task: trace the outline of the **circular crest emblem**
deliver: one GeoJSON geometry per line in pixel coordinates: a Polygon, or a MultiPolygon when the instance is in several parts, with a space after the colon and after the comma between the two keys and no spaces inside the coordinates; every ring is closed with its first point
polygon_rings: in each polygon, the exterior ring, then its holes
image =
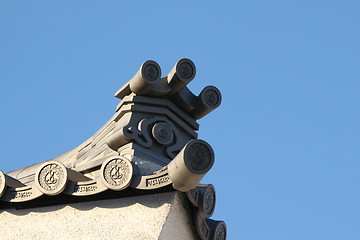
{"type": "Polygon", "coordinates": [[[183,81],[187,81],[188,82],[195,78],[196,71],[195,64],[189,59],[183,58],[185,59],[182,59],[178,62],[176,71],[178,75],[183,81]]]}
{"type": "Polygon", "coordinates": [[[67,184],[68,178],[67,171],[65,167],[62,163],[54,161],[48,161],[50,162],[45,162],[39,169],[36,174],[36,184],[40,191],[48,195],[56,195],[62,192],[65,188],[67,184]]]}
{"type": "Polygon", "coordinates": [[[217,226],[215,231],[214,238],[216,240],[225,240],[226,238],[226,226],[224,222],[222,220],[217,226]]]}
{"type": "Polygon", "coordinates": [[[204,141],[196,139],[197,140],[192,140],[187,146],[185,150],[185,163],[188,168],[194,173],[201,174],[208,172],[212,166],[214,162],[214,153],[210,145],[204,141]]]}
{"type": "Polygon", "coordinates": [[[205,100],[208,105],[213,106],[217,105],[217,104],[219,101],[219,96],[217,92],[213,89],[210,89],[206,91],[205,96],[205,100]]]}
{"type": "Polygon", "coordinates": [[[194,206],[198,207],[199,203],[198,205],[198,197],[199,195],[196,189],[196,188],[191,190],[187,192],[186,193],[186,194],[189,200],[194,206]]]}
{"type": "Polygon", "coordinates": [[[142,70],[142,74],[143,78],[147,80],[148,81],[152,82],[160,78],[161,72],[159,65],[154,61],[150,60],[147,60],[143,65],[142,70]]]}
{"type": "Polygon", "coordinates": [[[165,122],[159,122],[155,124],[152,129],[152,133],[154,138],[159,144],[164,145],[168,145],[173,142],[174,135],[173,131],[170,125],[165,122]]]}
{"type": "Polygon", "coordinates": [[[0,197],[4,194],[6,187],[6,182],[4,173],[0,170],[0,197]]]}
{"type": "Polygon", "coordinates": [[[213,213],[215,208],[216,196],[215,190],[213,186],[214,185],[209,184],[206,188],[203,198],[202,209],[201,209],[204,216],[204,218],[208,218],[212,216],[213,213]]]}
{"type": "Polygon", "coordinates": [[[221,94],[219,90],[216,87],[212,86],[207,86],[203,91],[201,95],[202,95],[202,99],[205,104],[208,105],[209,108],[214,108],[218,107],[221,103],[221,94]]]}
{"type": "Polygon", "coordinates": [[[102,164],[101,171],[101,177],[102,181],[109,189],[117,191],[123,190],[129,186],[131,182],[133,174],[133,169],[132,165],[130,161],[124,158],[119,156],[119,157],[109,159],[102,164]]]}

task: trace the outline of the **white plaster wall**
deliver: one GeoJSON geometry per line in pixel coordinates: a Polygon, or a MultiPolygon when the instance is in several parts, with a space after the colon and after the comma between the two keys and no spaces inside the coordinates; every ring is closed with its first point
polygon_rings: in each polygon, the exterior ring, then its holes
{"type": "Polygon", "coordinates": [[[24,239],[28,240],[81,239],[93,240],[100,239],[114,239],[119,240],[142,239],[146,240],[157,239],[183,240],[190,239],[194,239],[189,220],[183,208],[183,203],[176,192],[165,193],[143,196],[98,201],[55,206],[20,210],[1,210],[0,215],[1,230],[0,231],[0,239],[5,240],[24,239]]]}
{"type": "Polygon", "coordinates": [[[194,223],[192,222],[189,214],[184,208],[184,202],[181,198],[180,194],[176,194],[174,197],[174,201],[171,205],[170,211],[168,214],[159,237],[159,240],[195,240],[195,238],[191,227],[194,223]]]}

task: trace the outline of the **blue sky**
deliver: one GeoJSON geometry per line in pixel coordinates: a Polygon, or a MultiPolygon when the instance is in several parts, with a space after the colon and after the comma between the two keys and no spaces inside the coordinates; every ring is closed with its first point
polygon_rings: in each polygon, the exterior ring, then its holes
{"type": "Polygon", "coordinates": [[[18,1],[2,0],[0,4],[0,104],[1,113],[0,168],[5,172],[52,158],[80,144],[94,133],[114,112],[118,101],[112,94],[134,75],[142,62],[151,58],[159,63],[165,75],[180,58],[191,58],[197,66],[197,76],[188,87],[197,94],[207,85],[216,85],[224,95],[221,107],[200,121],[199,137],[209,142],[217,153],[215,165],[202,182],[214,184],[217,191],[217,205],[213,219],[225,220],[228,227],[228,239],[263,240],[360,240],[360,150],[360,111],[359,107],[360,79],[360,1],[354,1],[149,1],[128,2],[118,1],[18,1]]]}

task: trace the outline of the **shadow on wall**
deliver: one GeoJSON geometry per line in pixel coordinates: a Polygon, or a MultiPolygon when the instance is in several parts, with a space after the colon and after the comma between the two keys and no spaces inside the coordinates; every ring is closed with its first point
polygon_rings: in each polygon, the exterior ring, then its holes
{"type": "Polygon", "coordinates": [[[170,205],[174,200],[174,196],[175,192],[168,193],[153,194],[147,195],[122,198],[105,200],[101,200],[68,204],[64,204],[60,205],[35,208],[23,209],[9,209],[1,210],[0,213],[5,212],[9,213],[13,215],[22,216],[28,215],[30,213],[45,213],[58,211],[67,207],[73,208],[82,211],[88,211],[96,208],[111,209],[126,208],[136,204],[150,208],[159,208],[165,205],[170,205]]]}

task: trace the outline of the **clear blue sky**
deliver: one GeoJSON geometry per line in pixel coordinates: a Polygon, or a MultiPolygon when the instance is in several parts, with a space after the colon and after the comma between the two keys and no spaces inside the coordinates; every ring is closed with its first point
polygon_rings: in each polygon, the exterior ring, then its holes
{"type": "Polygon", "coordinates": [[[216,163],[203,182],[213,184],[217,191],[217,206],[213,218],[226,220],[229,240],[360,240],[360,234],[360,96],[360,1],[319,1],[139,1],[132,3],[121,1],[17,1],[4,0],[0,2],[0,105],[1,109],[0,168],[5,172],[52,158],[80,144],[94,133],[114,113],[118,100],[112,96],[117,89],[130,79],[145,60],[154,59],[160,64],[165,75],[180,58],[187,57],[193,60],[197,67],[197,77],[188,87],[197,94],[207,85],[216,85],[223,92],[223,102],[221,107],[200,121],[200,137],[212,145],[216,154],[216,163]]]}

